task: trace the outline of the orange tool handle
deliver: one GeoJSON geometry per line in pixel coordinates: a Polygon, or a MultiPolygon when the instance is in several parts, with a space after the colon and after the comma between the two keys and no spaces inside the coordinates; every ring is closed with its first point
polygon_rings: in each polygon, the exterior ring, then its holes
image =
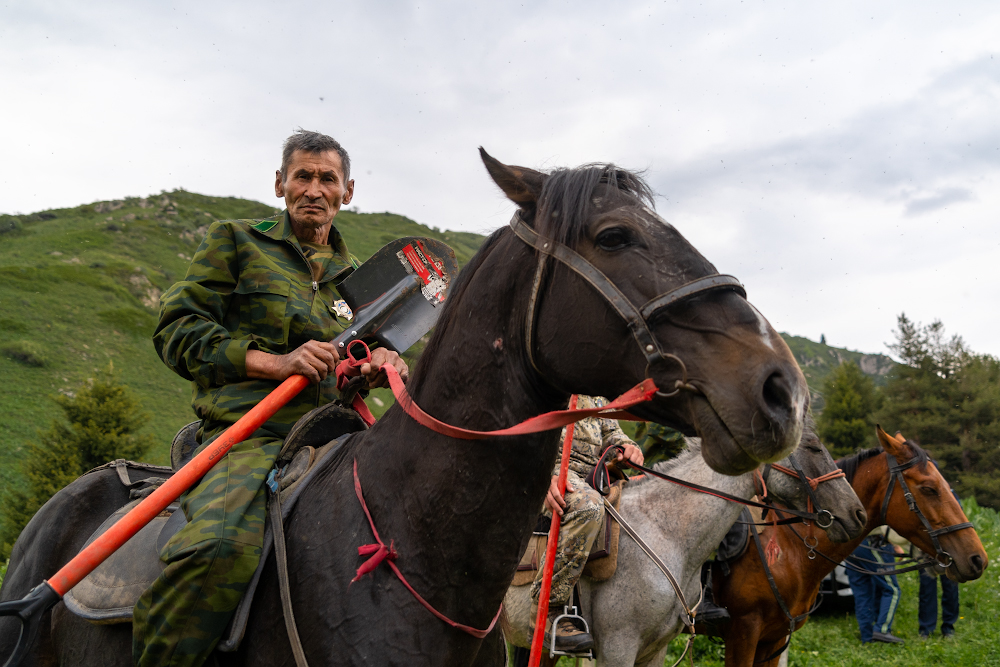
{"type": "Polygon", "coordinates": [[[236,444],[246,439],[309,384],[309,379],[301,375],[293,375],[282,382],[278,387],[216,439],[211,446],[202,451],[99,537],[59,570],[47,583],[61,597],[81,581],[115,551],[202,477],[236,444]]]}
{"type": "MultiPolygon", "coordinates": [[[[557,549],[562,516],[553,511],[546,551],[542,583],[540,591],[538,608],[529,659],[529,667],[539,667],[540,663],[548,611],[555,557],[557,549]]],[[[569,461],[575,427],[575,423],[571,423],[566,428],[566,433],[563,443],[557,486],[561,496],[565,497],[567,482],[569,461]]],[[[576,410],[578,397],[575,393],[570,399],[569,410],[576,410]]]]}

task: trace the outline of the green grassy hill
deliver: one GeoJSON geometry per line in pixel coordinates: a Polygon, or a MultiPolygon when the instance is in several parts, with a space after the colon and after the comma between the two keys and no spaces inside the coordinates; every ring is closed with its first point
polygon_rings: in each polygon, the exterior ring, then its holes
{"type": "MultiPolygon", "coordinates": [[[[192,419],[189,383],[169,371],[156,356],[150,340],[155,323],[160,293],[182,277],[209,223],[218,219],[268,217],[276,212],[272,206],[244,199],[205,196],[180,190],[146,198],[96,203],[20,216],[0,215],[0,404],[0,484],[18,484],[17,471],[26,441],[35,437],[36,429],[45,428],[61,411],[49,397],[73,391],[111,361],[123,380],[137,392],[150,416],[148,428],[159,444],[146,458],[152,463],[167,463],[169,443],[178,428],[192,419]]],[[[364,260],[390,240],[409,235],[433,237],[451,244],[463,265],[477,249],[483,236],[461,232],[440,232],[398,215],[341,211],[336,222],[353,253],[364,260]]]]}
{"type": "Polygon", "coordinates": [[[885,385],[889,375],[896,364],[891,358],[882,354],[868,354],[830,346],[824,343],[816,342],[803,337],[782,333],[782,337],[789,346],[805,376],[810,389],[813,411],[818,413],[822,410],[823,404],[822,390],[827,378],[836,367],[845,362],[852,362],[858,365],[863,372],[872,378],[877,386],[885,385]]]}

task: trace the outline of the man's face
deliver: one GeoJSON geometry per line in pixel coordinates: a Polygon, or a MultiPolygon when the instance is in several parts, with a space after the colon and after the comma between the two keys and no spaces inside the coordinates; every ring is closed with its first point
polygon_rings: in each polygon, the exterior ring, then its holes
{"type": "Polygon", "coordinates": [[[276,172],[275,192],[277,197],[283,197],[292,221],[302,227],[317,228],[331,223],[343,204],[349,204],[353,196],[354,180],[344,181],[340,157],[336,151],[313,153],[297,150],[292,154],[284,180],[280,171],[276,172]]]}

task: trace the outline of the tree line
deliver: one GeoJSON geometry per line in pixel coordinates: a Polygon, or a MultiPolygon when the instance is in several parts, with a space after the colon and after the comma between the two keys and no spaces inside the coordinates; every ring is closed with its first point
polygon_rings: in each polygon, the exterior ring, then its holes
{"type": "Polygon", "coordinates": [[[876,446],[873,429],[877,423],[890,433],[898,432],[920,444],[935,460],[960,497],[974,496],[980,505],[1000,509],[1000,408],[1000,360],[989,355],[973,353],[959,335],[948,337],[940,320],[923,326],[900,314],[894,334],[896,342],[888,347],[900,361],[881,389],[853,363],[841,364],[828,379],[823,389],[825,405],[817,420],[820,436],[835,456],[846,456],[860,449],[876,446]]]}

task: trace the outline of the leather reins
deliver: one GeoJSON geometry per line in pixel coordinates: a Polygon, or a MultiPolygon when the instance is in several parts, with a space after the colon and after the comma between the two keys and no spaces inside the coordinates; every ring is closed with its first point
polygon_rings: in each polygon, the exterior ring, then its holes
{"type": "Polygon", "coordinates": [[[906,462],[893,465],[889,460],[889,453],[885,452],[889,466],[890,479],[881,508],[880,517],[880,523],[885,525],[889,503],[897,480],[901,488],[910,511],[916,514],[927,532],[936,550],[935,560],[938,565],[945,568],[949,567],[953,562],[952,556],[942,548],[938,538],[939,536],[960,530],[974,527],[971,522],[963,522],[938,529],[933,529],[930,523],[917,504],[914,497],[905,480],[902,472],[920,463],[920,457],[915,456],[906,462]]]}
{"type": "Polygon", "coordinates": [[[578,253],[562,243],[542,237],[521,219],[517,211],[510,221],[510,227],[519,239],[539,252],[527,313],[525,329],[527,355],[533,368],[541,374],[534,357],[534,322],[540,294],[543,273],[547,259],[551,257],[577,274],[596,290],[625,322],[647,362],[646,374],[649,378],[653,365],[671,360],[681,368],[681,377],[668,392],[659,387],[656,395],[662,398],[671,397],[683,390],[701,393],[699,389],[688,383],[686,364],[676,355],[664,351],[648,326],[648,322],[660,312],[670,306],[697,295],[721,289],[733,290],[746,300],[746,291],[740,281],[731,275],[715,274],[707,275],[656,296],[640,307],[636,307],[610,279],[578,253]]]}

